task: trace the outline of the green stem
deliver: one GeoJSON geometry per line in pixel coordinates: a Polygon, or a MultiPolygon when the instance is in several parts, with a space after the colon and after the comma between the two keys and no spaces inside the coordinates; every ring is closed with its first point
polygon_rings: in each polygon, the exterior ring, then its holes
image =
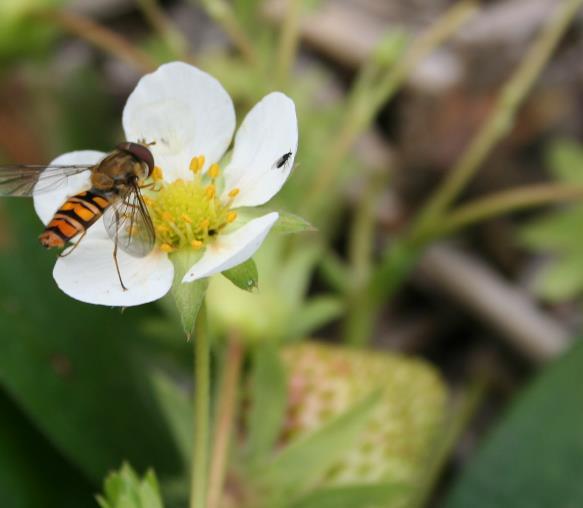
{"type": "Polygon", "coordinates": [[[195,337],[193,341],[195,371],[194,376],[195,387],[194,398],[195,415],[193,459],[192,470],[190,508],[206,508],[206,496],[209,438],[210,398],[210,352],[209,337],[206,324],[206,310],[203,304],[200,310],[197,322],[195,337]]]}
{"type": "Polygon", "coordinates": [[[384,184],[385,178],[371,177],[366,191],[360,200],[349,236],[349,244],[348,253],[351,264],[350,290],[348,296],[347,315],[344,325],[344,339],[346,343],[361,347],[365,346],[370,338],[374,323],[374,314],[370,314],[371,306],[369,300],[368,288],[372,270],[373,248],[373,239],[375,227],[375,212],[384,184]]]}
{"type": "Polygon", "coordinates": [[[514,74],[504,87],[491,115],[445,180],[420,214],[414,226],[415,230],[429,230],[458,196],[495,146],[508,132],[512,128],[516,114],[578,11],[583,4],[583,0],[565,0],[561,4],[514,74]]]}
{"type": "Polygon", "coordinates": [[[455,33],[463,23],[467,21],[477,8],[475,1],[468,0],[460,2],[450,9],[413,43],[396,64],[390,70],[386,76],[380,79],[380,83],[367,92],[357,94],[365,99],[353,101],[342,122],[339,133],[334,137],[335,141],[334,145],[328,148],[317,177],[312,186],[306,199],[306,208],[314,207],[330,186],[340,167],[359,135],[368,128],[381,107],[389,101],[403,84],[413,70],[423,59],[455,33]]]}
{"type": "Polygon", "coordinates": [[[539,184],[517,189],[499,192],[474,201],[466,205],[458,207],[444,217],[442,223],[436,226],[435,236],[442,236],[450,234],[470,225],[505,214],[542,205],[554,203],[562,203],[583,199],[583,186],[575,186],[561,183],[557,184],[539,184]]]}
{"type": "Polygon", "coordinates": [[[287,5],[287,10],[282,29],[279,45],[277,59],[277,85],[281,88],[285,88],[297,51],[299,40],[299,33],[300,17],[304,0],[288,0],[287,5]]]}
{"type": "Polygon", "coordinates": [[[234,421],[236,415],[237,397],[242,362],[244,355],[244,349],[240,338],[237,333],[230,333],[222,381],[219,394],[216,424],[216,430],[209,477],[208,503],[207,508],[219,508],[227,469],[227,460],[230,442],[234,421]]]}

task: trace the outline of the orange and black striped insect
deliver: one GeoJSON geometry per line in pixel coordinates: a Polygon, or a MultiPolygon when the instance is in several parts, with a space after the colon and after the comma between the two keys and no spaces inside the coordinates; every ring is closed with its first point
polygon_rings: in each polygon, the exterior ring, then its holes
{"type": "Polygon", "coordinates": [[[117,255],[118,248],[135,257],[143,257],[150,253],[155,244],[155,230],[140,190],[154,168],[154,159],[146,144],[126,142],[119,145],[96,165],[26,165],[0,166],[0,196],[10,196],[29,197],[39,193],[50,192],[67,184],[68,178],[86,171],[90,172],[90,188],[67,199],[60,207],[39,237],[40,243],[47,248],[63,248],[72,245],[62,256],[70,254],[84,237],[88,229],[102,217],[107,232],[114,242],[113,256],[121,286],[125,290],[118,264],[117,255]]]}

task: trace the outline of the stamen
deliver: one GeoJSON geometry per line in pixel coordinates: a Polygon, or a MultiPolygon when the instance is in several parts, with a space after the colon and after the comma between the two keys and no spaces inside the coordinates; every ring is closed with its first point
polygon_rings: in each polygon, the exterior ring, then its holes
{"type": "Polygon", "coordinates": [[[209,200],[215,197],[216,192],[216,188],[215,186],[211,184],[212,185],[208,185],[205,190],[205,194],[209,200]]]}
{"type": "Polygon", "coordinates": [[[190,171],[196,174],[199,172],[201,167],[199,163],[199,157],[196,157],[196,156],[191,159],[189,166],[190,171]]]}
{"type": "Polygon", "coordinates": [[[231,198],[235,198],[240,193],[240,189],[238,188],[233,188],[230,192],[229,190],[228,196],[231,198]]]}
{"type": "MultiPolygon", "coordinates": [[[[215,181],[220,175],[221,169],[217,163],[212,163],[208,169],[208,176],[201,173],[205,163],[205,157],[201,155],[192,158],[188,166],[194,177],[187,177],[168,183],[160,183],[158,192],[147,195],[146,203],[154,224],[159,251],[168,253],[186,249],[203,249],[220,235],[223,228],[237,219],[237,213],[231,210],[231,202],[239,193],[239,188],[231,189],[226,200],[218,196],[215,181]]],[[[152,178],[155,182],[163,179],[162,169],[156,167],[152,172],[152,178]]]]}
{"type": "Polygon", "coordinates": [[[152,171],[151,176],[155,183],[156,182],[162,181],[164,179],[164,175],[162,170],[159,166],[155,166],[152,171]]]}
{"type": "Polygon", "coordinates": [[[217,163],[213,163],[210,167],[208,173],[211,178],[214,179],[218,177],[220,173],[220,168],[218,164],[217,163]]]}

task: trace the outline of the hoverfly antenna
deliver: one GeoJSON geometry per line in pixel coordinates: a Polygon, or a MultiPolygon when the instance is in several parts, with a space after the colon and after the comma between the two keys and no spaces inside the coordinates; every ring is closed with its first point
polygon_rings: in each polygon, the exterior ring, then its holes
{"type": "Polygon", "coordinates": [[[137,159],[137,160],[146,164],[148,168],[148,175],[149,177],[154,167],[154,159],[152,154],[148,147],[142,144],[138,143],[129,142],[125,142],[117,145],[117,149],[128,153],[137,159]]]}

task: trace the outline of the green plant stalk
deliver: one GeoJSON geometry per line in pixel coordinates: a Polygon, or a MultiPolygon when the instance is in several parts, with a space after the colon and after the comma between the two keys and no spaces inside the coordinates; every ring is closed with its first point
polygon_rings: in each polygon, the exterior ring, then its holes
{"type": "Polygon", "coordinates": [[[373,254],[373,241],[375,226],[375,214],[385,178],[371,177],[368,186],[363,196],[359,201],[352,227],[350,231],[348,252],[351,265],[350,289],[347,298],[347,314],[344,324],[344,341],[348,344],[355,346],[362,347],[366,345],[370,337],[375,316],[368,313],[370,308],[368,290],[372,270],[373,254]]]}
{"type": "Polygon", "coordinates": [[[467,393],[459,403],[451,419],[444,431],[443,439],[437,446],[428,464],[427,470],[414,492],[412,501],[408,504],[407,508],[422,508],[427,505],[428,500],[433,491],[443,469],[456,445],[476,414],[488,391],[489,384],[485,378],[480,377],[473,381],[467,393]]]}
{"type": "Polygon", "coordinates": [[[216,429],[210,470],[207,508],[219,508],[221,500],[227,468],[227,461],[231,435],[233,430],[234,420],[236,415],[237,397],[241,368],[244,355],[244,349],[240,337],[235,333],[230,333],[222,382],[220,388],[217,412],[216,429]]]}
{"type": "MultiPolygon", "coordinates": [[[[251,41],[247,36],[243,28],[239,23],[233,12],[231,6],[223,0],[201,0],[201,4],[207,13],[226,33],[237,48],[244,59],[251,65],[256,66],[258,61],[255,49],[251,41]]],[[[190,0],[193,2],[196,0],[190,0]]]]}
{"type": "Polygon", "coordinates": [[[299,43],[299,36],[300,18],[303,5],[303,0],[288,0],[287,5],[287,12],[284,20],[277,53],[277,63],[276,82],[279,88],[285,88],[287,81],[288,81],[292,66],[295,60],[299,43]]]}
{"type": "Polygon", "coordinates": [[[583,0],[566,0],[561,3],[556,12],[532,46],[526,57],[503,89],[491,115],[457,163],[420,214],[413,227],[416,235],[431,229],[460,194],[494,147],[511,129],[518,110],[523,103],[579,9],[583,4],[583,0]]]}
{"type": "Polygon", "coordinates": [[[198,317],[193,345],[194,355],[194,380],[195,384],[194,397],[195,416],[194,427],[194,441],[192,468],[191,489],[190,508],[206,508],[207,477],[209,438],[210,398],[210,347],[206,321],[206,310],[203,304],[198,317]]]}
{"type": "Polygon", "coordinates": [[[152,72],[157,66],[155,61],[146,53],[142,51],[125,39],[112,31],[88,18],[78,14],[63,10],[51,10],[40,13],[44,17],[62,29],[88,42],[98,48],[110,54],[129,65],[141,73],[145,73],[152,72]]]}
{"type": "Polygon", "coordinates": [[[368,128],[381,107],[389,101],[403,84],[411,72],[419,63],[423,59],[455,33],[478,9],[475,1],[468,0],[460,2],[443,14],[427,31],[414,41],[397,63],[389,70],[387,75],[381,79],[379,84],[366,92],[359,89],[359,95],[364,100],[356,100],[352,102],[343,119],[338,135],[333,138],[337,141],[329,148],[316,178],[306,199],[306,205],[307,209],[313,208],[330,186],[334,179],[342,162],[352,147],[358,136],[368,128]]]}
{"type": "Polygon", "coordinates": [[[182,33],[165,13],[159,4],[158,0],[138,0],[138,4],[144,16],[152,27],[159,35],[164,42],[173,53],[184,60],[191,60],[189,53],[189,44],[182,33]]]}
{"type": "Polygon", "coordinates": [[[471,202],[454,210],[445,216],[435,231],[435,236],[442,236],[451,234],[470,225],[502,215],[513,212],[553,203],[559,204],[583,199],[583,186],[575,186],[571,184],[550,183],[528,186],[517,189],[499,192],[471,202]]]}

